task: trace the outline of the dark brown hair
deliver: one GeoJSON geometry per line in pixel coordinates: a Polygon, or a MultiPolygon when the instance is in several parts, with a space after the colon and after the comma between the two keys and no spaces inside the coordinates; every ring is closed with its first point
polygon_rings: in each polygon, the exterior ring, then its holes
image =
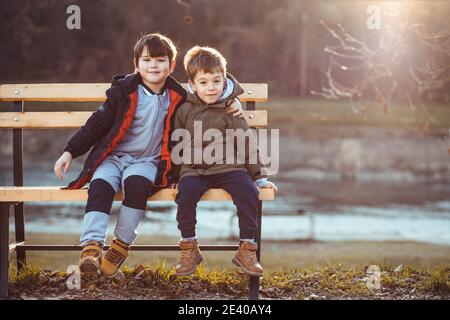
{"type": "Polygon", "coordinates": [[[177,50],[175,46],[171,40],[167,37],[158,33],[152,33],[140,37],[137,41],[134,47],[134,62],[136,66],[138,66],[138,62],[146,46],[151,57],[157,57],[168,56],[170,64],[171,63],[176,60],[177,50]]]}

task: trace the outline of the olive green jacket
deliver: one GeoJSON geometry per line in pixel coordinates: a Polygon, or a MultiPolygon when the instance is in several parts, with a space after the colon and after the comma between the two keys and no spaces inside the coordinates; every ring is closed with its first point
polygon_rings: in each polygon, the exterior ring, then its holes
{"type": "Polygon", "coordinates": [[[235,98],[244,92],[242,88],[232,75],[227,74],[227,87],[224,92],[232,90],[228,96],[223,96],[214,104],[205,104],[192,89],[188,90],[187,101],[176,111],[174,123],[174,132],[176,137],[176,129],[187,129],[183,132],[188,136],[178,136],[178,143],[174,142],[174,134],[172,140],[174,146],[172,150],[172,158],[175,162],[174,155],[184,156],[181,164],[174,163],[172,174],[172,181],[176,182],[186,176],[210,175],[239,170],[248,172],[253,180],[268,177],[260,172],[263,167],[260,157],[255,134],[250,130],[246,121],[242,118],[237,117],[225,112],[227,102],[235,98]],[[231,154],[227,160],[227,145],[231,154]],[[238,154],[236,150],[242,150],[246,154],[238,154]],[[242,136],[247,135],[245,139],[237,137],[242,136]],[[197,133],[197,140],[193,134],[197,133]]]}

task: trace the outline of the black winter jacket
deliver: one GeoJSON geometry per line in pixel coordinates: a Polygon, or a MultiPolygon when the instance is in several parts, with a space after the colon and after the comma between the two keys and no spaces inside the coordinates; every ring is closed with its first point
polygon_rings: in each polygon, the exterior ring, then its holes
{"type": "MultiPolygon", "coordinates": [[[[124,136],[131,125],[136,111],[137,103],[137,87],[142,81],[140,73],[114,76],[111,86],[106,92],[107,100],[90,117],[85,124],[69,141],[64,150],[70,152],[74,158],[82,155],[92,148],[78,177],[64,189],[78,189],[83,187],[90,179],[98,166],[115,148],[124,136]]],[[[187,92],[173,77],[168,76],[165,86],[169,89],[170,105],[164,123],[163,141],[161,151],[161,159],[156,179],[155,184],[161,188],[167,187],[171,179],[170,175],[172,167],[170,152],[172,148],[170,137],[173,129],[174,115],[179,106],[186,100],[187,92]]]]}

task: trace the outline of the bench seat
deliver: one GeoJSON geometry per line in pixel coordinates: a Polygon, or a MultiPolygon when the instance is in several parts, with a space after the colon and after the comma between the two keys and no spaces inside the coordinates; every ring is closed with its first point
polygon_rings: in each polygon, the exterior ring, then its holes
{"type": "MultiPolygon", "coordinates": [[[[2,186],[0,189],[0,202],[23,202],[27,201],[40,202],[78,201],[86,201],[88,196],[87,188],[72,190],[64,190],[57,186],[52,187],[30,186],[23,187],[11,186],[2,186]]],[[[222,189],[209,189],[200,200],[221,201],[232,200],[230,195],[222,189]]],[[[163,189],[148,198],[149,201],[174,201],[177,193],[177,189],[163,189]]],[[[259,200],[274,200],[274,189],[260,189],[259,194],[259,200]]],[[[119,201],[123,198],[120,190],[115,196],[115,201],[119,201]]]]}

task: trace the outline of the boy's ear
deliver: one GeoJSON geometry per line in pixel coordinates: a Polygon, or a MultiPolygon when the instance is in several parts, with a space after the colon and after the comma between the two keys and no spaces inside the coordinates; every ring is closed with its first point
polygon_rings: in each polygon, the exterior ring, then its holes
{"type": "Polygon", "coordinates": [[[195,91],[196,91],[196,88],[194,83],[189,79],[188,82],[191,88],[195,91]]]}
{"type": "Polygon", "coordinates": [[[176,61],[174,60],[173,60],[170,65],[169,71],[171,72],[169,73],[173,73],[176,65],[176,61]]]}
{"type": "Polygon", "coordinates": [[[134,71],[134,73],[138,73],[138,67],[137,67],[135,59],[133,59],[134,71]]]}

